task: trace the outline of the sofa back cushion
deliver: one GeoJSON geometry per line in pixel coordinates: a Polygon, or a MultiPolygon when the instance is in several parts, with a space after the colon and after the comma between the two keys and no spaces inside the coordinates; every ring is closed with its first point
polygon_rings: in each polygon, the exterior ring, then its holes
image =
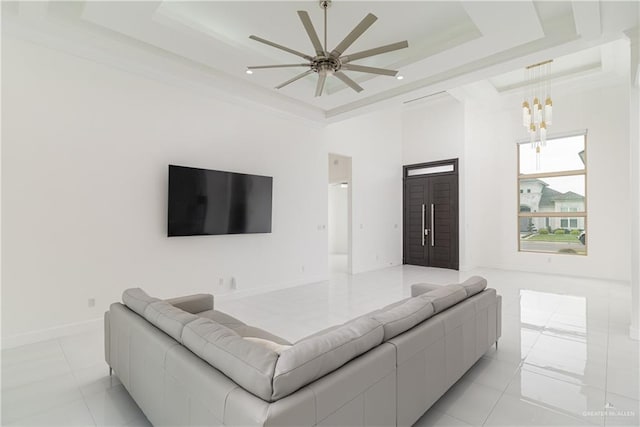
{"type": "Polygon", "coordinates": [[[439,313],[467,298],[467,292],[461,285],[447,285],[428,292],[416,298],[421,298],[431,302],[436,313],[439,313]]]}
{"type": "Polygon", "coordinates": [[[194,353],[230,378],[246,390],[266,401],[272,401],[273,390],[272,381],[278,356],[276,352],[262,345],[243,338],[230,329],[209,319],[199,318],[185,325],[182,335],[183,344],[194,353]]]}
{"type": "Polygon", "coordinates": [[[276,400],[286,396],[321,377],[339,368],[346,363],[380,344],[383,340],[384,332],[382,324],[371,318],[358,318],[339,327],[297,342],[290,348],[281,353],[276,365],[273,380],[273,391],[272,400],[276,400]]]}
{"type": "Polygon", "coordinates": [[[410,329],[433,315],[435,311],[432,302],[428,299],[416,297],[409,299],[401,304],[392,306],[392,307],[376,313],[371,317],[383,325],[384,333],[383,341],[386,341],[410,329]]]}
{"type": "Polygon", "coordinates": [[[461,283],[460,284],[465,290],[467,294],[467,298],[481,292],[486,288],[487,282],[485,278],[478,276],[473,276],[461,283]]]}
{"type": "Polygon", "coordinates": [[[145,310],[150,303],[161,301],[157,298],[150,297],[148,294],[139,288],[131,288],[124,291],[122,296],[122,300],[125,305],[133,311],[142,316],[144,316],[145,310]]]}
{"type": "Polygon", "coordinates": [[[182,339],[181,335],[186,324],[198,319],[198,316],[182,310],[164,301],[158,301],[147,304],[144,314],[145,319],[169,335],[177,341],[182,343],[182,339]]]}

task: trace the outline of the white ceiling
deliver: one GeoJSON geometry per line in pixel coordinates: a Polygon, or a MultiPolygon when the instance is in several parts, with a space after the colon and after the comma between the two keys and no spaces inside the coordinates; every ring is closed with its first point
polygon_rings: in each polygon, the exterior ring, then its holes
{"type": "Polygon", "coordinates": [[[399,70],[404,80],[345,71],[365,89],[358,94],[333,77],[327,83],[327,96],[314,97],[316,75],[310,75],[280,90],[272,88],[299,73],[301,69],[256,70],[252,76],[245,73],[246,66],[300,62],[300,58],[249,39],[253,34],[311,55],[314,50],[295,11],[307,10],[322,40],[323,15],[317,1],[233,1],[47,2],[2,2],[3,31],[25,37],[123,68],[205,89],[220,96],[268,107],[280,112],[317,121],[336,120],[395,103],[399,103],[484,80],[499,93],[513,91],[523,83],[523,66],[547,59],[554,59],[553,73],[563,79],[603,70],[617,61],[611,59],[612,49],[602,49],[600,45],[626,37],[624,32],[637,27],[639,8],[636,1],[619,2],[517,1],[504,2],[458,1],[334,1],[328,12],[328,43],[330,50],[369,12],[379,18],[345,53],[355,52],[407,39],[409,48],[358,61],[355,63],[399,70]]]}

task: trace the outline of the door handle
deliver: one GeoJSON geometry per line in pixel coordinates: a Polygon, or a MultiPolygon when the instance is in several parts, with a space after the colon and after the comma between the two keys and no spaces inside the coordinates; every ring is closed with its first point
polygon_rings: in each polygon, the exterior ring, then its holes
{"type": "Polygon", "coordinates": [[[431,246],[434,247],[435,245],[434,237],[435,233],[434,222],[434,216],[435,206],[432,202],[431,207],[431,246]]]}
{"type": "Polygon", "coordinates": [[[426,209],[425,204],[422,204],[422,212],[421,216],[422,220],[421,231],[421,237],[422,245],[424,248],[425,244],[425,217],[426,209]]]}

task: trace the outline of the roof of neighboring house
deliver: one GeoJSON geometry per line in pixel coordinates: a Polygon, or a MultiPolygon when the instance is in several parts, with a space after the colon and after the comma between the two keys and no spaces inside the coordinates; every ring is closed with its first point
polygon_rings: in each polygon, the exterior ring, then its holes
{"type": "Polygon", "coordinates": [[[542,190],[541,197],[539,204],[540,207],[545,206],[554,206],[554,202],[557,198],[563,194],[545,185],[542,190]]]}
{"type": "Polygon", "coordinates": [[[560,194],[554,197],[553,198],[554,201],[571,200],[583,200],[584,196],[581,195],[571,191],[562,194],[560,194]]]}
{"type": "Polygon", "coordinates": [[[525,179],[520,179],[521,182],[534,183],[540,183],[544,186],[545,186],[549,185],[545,182],[539,179],[535,178],[523,178],[525,179]]]}

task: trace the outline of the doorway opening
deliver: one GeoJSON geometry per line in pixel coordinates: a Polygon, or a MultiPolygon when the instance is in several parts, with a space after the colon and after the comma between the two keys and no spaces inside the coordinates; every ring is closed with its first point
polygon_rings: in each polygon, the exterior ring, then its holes
{"type": "Polygon", "coordinates": [[[329,270],[330,274],[351,274],[352,269],[351,252],[351,206],[352,194],[351,157],[330,153],[328,157],[328,175],[329,179],[328,186],[328,248],[329,270]]]}

